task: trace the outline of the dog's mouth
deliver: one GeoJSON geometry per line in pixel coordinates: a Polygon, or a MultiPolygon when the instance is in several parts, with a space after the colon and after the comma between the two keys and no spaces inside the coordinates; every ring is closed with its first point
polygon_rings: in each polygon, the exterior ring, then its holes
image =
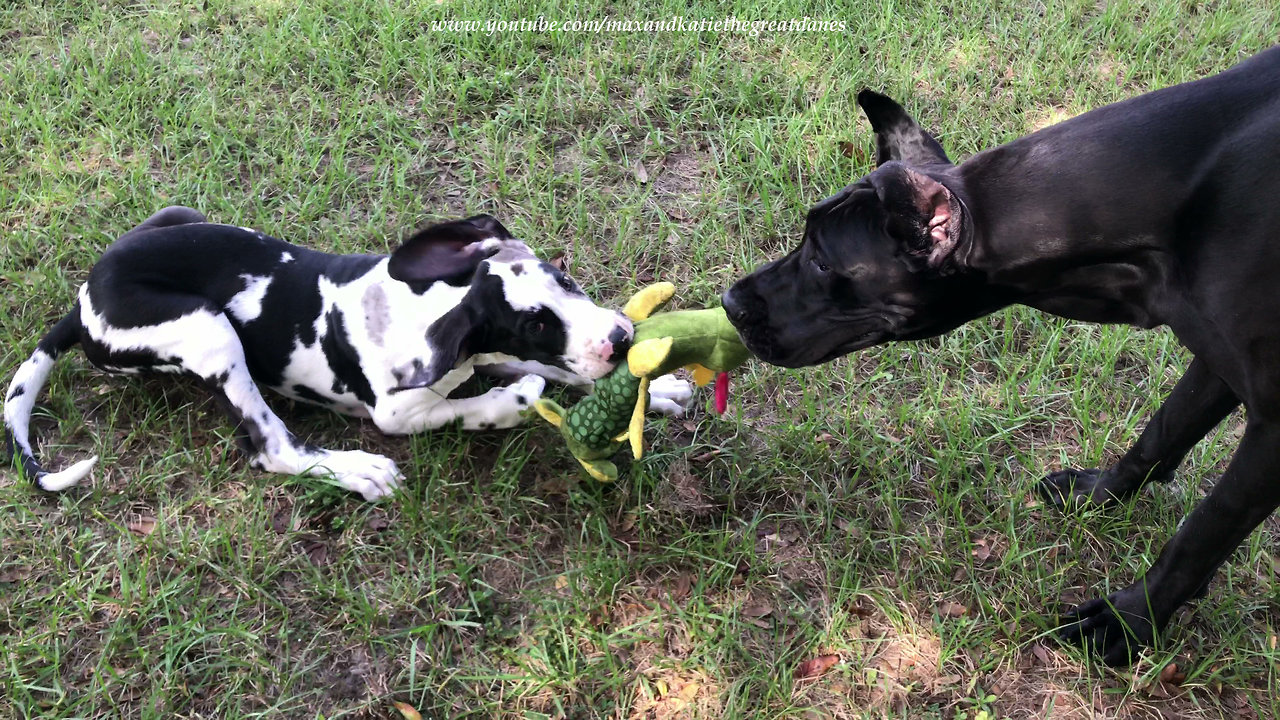
{"type": "Polygon", "coordinates": [[[782,367],[797,368],[822,364],[853,352],[877,345],[891,339],[893,334],[887,323],[882,321],[866,325],[849,333],[848,327],[817,333],[800,341],[784,340],[769,329],[761,326],[738,327],[739,336],[746,348],[764,362],[782,367]],[[842,339],[832,344],[826,339],[839,335],[842,339]]]}

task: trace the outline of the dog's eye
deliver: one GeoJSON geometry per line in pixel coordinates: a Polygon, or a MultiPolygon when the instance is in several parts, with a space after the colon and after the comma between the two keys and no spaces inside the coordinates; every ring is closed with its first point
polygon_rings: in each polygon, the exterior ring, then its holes
{"type": "Polygon", "coordinates": [[[526,312],[524,318],[524,324],[529,334],[540,334],[545,330],[546,326],[545,322],[541,320],[539,311],[534,310],[526,312]]]}
{"type": "Polygon", "coordinates": [[[820,272],[825,273],[830,271],[830,267],[821,260],[817,258],[811,259],[811,261],[815,268],[820,272]]]}
{"type": "Polygon", "coordinates": [[[558,279],[558,283],[561,288],[567,292],[573,293],[578,291],[578,288],[576,284],[571,278],[566,275],[561,275],[558,279]]]}

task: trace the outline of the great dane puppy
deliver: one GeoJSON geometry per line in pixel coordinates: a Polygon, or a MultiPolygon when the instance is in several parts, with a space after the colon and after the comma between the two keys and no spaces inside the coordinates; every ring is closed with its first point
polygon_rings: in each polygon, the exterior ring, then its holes
{"type": "MultiPolygon", "coordinates": [[[[508,428],[520,423],[548,379],[586,388],[613,369],[629,348],[634,328],[622,313],[596,306],[567,274],[544,262],[489,215],[433,225],[410,237],[390,255],[332,255],[295,246],[248,228],[209,223],[199,211],[177,206],[162,210],[114,242],[93,267],[72,309],[39,343],[30,358],[20,365],[7,393],[3,413],[7,445],[27,476],[48,492],[71,487],[87,476],[97,456],[55,473],[39,466],[28,435],[32,407],[58,356],[78,343],[94,366],[111,373],[165,372],[194,376],[206,386],[234,422],[239,443],[253,466],[272,473],[326,475],[371,501],[391,494],[403,478],[391,459],[357,450],[326,450],[298,440],[266,404],[257,387],[262,384],[296,400],[323,405],[343,414],[369,418],[386,434],[413,434],[459,420],[468,429],[508,428]],[[474,397],[448,398],[478,367],[520,379],[474,397]]],[[[668,376],[651,394],[656,411],[678,415],[691,392],[687,383],[668,376]]]]}
{"type": "Polygon", "coordinates": [[[1142,578],[1107,597],[1084,603],[1070,612],[1059,632],[1066,641],[1093,646],[1109,665],[1127,664],[1164,629],[1177,608],[1202,593],[1228,555],[1280,504],[1280,179],[1280,48],[1273,48],[1214,77],[1163,89],[1089,112],[952,165],[939,144],[889,98],[864,90],[858,99],[876,134],[878,168],[809,211],[800,247],[737,282],[723,297],[724,306],[748,347],[765,361],[791,367],[816,364],[877,343],[933,337],[1014,302],[1083,321],[1169,327],[1196,358],[1131,450],[1109,469],[1068,470],[1047,476],[1041,488],[1052,501],[1113,503],[1153,481],[1166,483],[1190,448],[1242,402],[1247,410],[1247,429],[1231,463],[1208,497],[1189,515],[1142,578]]]}

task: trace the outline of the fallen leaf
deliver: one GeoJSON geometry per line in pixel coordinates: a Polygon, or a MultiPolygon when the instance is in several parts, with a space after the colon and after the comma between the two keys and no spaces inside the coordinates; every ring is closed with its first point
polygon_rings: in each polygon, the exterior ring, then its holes
{"type": "Polygon", "coordinates": [[[696,682],[690,682],[683,686],[676,696],[688,703],[692,703],[700,689],[700,684],[696,682]]]}
{"type": "Polygon", "coordinates": [[[957,618],[962,617],[968,613],[968,608],[962,604],[950,601],[945,601],[938,604],[938,611],[941,616],[949,618],[957,618]]]}
{"type": "Polygon", "coordinates": [[[155,531],[157,524],[156,518],[149,516],[139,516],[138,519],[128,523],[126,527],[132,532],[141,536],[148,536],[155,531]]]}
{"type": "Polygon", "coordinates": [[[414,708],[406,703],[397,701],[393,703],[394,707],[398,710],[405,720],[421,720],[421,714],[414,708]]]}
{"type": "Polygon", "coordinates": [[[326,565],[329,558],[329,550],[326,544],[320,541],[307,543],[304,547],[307,555],[312,564],[319,566],[326,565]]]}
{"type": "Polygon", "coordinates": [[[971,554],[976,563],[980,565],[984,563],[991,557],[992,551],[989,541],[985,538],[979,538],[974,544],[971,554]]]}
{"type": "Polygon", "coordinates": [[[1050,659],[1049,652],[1044,645],[1038,643],[1031,646],[1032,653],[1041,664],[1046,666],[1050,664],[1050,659]]]}
{"type": "Polygon", "coordinates": [[[649,181],[649,175],[647,170],[644,165],[639,159],[633,162],[633,172],[637,181],[642,184],[647,184],[649,181]]]}
{"type": "Polygon", "coordinates": [[[555,589],[559,590],[563,590],[569,587],[569,582],[568,578],[564,575],[560,575],[556,577],[554,583],[555,589]]]}
{"type": "Polygon", "coordinates": [[[633,511],[627,511],[622,517],[618,524],[617,528],[619,532],[628,532],[634,529],[638,520],[638,514],[633,511]]]}
{"type": "Polygon", "coordinates": [[[743,607],[741,613],[743,616],[751,618],[759,618],[767,616],[773,613],[773,608],[764,604],[758,604],[743,607]]]}
{"type": "Polygon", "coordinates": [[[805,661],[799,664],[794,672],[794,677],[799,680],[803,680],[816,678],[826,673],[840,661],[840,656],[832,654],[825,654],[805,661]]]}
{"type": "Polygon", "coordinates": [[[851,141],[839,141],[838,146],[842,155],[848,158],[854,158],[857,153],[857,145],[851,141]]]}
{"type": "Polygon", "coordinates": [[[24,580],[31,575],[32,566],[28,565],[13,565],[0,569],[0,583],[12,583],[24,580]]]}
{"type": "Polygon", "coordinates": [[[681,572],[675,579],[670,589],[669,593],[672,600],[679,601],[688,597],[691,593],[693,579],[690,573],[686,572],[681,572]]]}
{"type": "Polygon", "coordinates": [[[1179,670],[1177,663],[1170,663],[1161,670],[1159,677],[1160,682],[1172,685],[1181,685],[1186,679],[1186,673],[1179,670]]]}

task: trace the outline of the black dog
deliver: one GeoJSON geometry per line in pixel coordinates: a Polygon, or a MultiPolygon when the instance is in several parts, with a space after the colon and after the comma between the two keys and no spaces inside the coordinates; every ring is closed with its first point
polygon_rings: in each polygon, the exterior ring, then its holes
{"type": "Polygon", "coordinates": [[[1220,75],[1165,89],[1093,111],[952,165],[940,145],[889,98],[864,90],[858,98],[877,135],[877,170],[809,210],[803,242],[791,253],[743,278],[723,296],[724,306],[748,347],[767,362],[790,367],[816,364],[877,343],[932,337],[1015,302],[1073,319],[1151,327],[1167,324],[1196,358],[1132,449],[1109,470],[1060,471],[1043,480],[1042,491],[1057,502],[1116,502],[1151,481],[1166,482],[1190,448],[1242,402],[1248,413],[1247,429],[1232,462],[1209,496],[1190,514],[1144,577],[1125,589],[1074,608],[1059,633],[1070,642],[1092,645],[1109,665],[1127,664],[1162,631],[1177,608],[1203,592],[1224,560],[1280,503],[1280,248],[1280,48],[1271,49],[1220,75]]]}

